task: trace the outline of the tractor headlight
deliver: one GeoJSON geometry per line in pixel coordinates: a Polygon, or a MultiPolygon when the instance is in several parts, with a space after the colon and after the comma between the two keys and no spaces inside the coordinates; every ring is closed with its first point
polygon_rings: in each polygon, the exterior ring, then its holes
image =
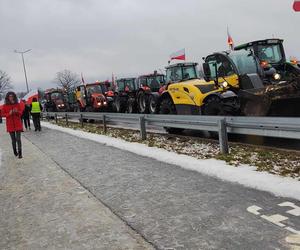
{"type": "Polygon", "coordinates": [[[281,75],[279,73],[275,73],[273,76],[274,79],[276,80],[280,80],[281,79],[281,75]]]}
{"type": "Polygon", "coordinates": [[[221,85],[223,88],[227,88],[228,86],[229,85],[227,81],[223,81],[225,82],[221,83],[221,85]]]}
{"type": "Polygon", "coordinates": [[[105,101],[102,103],[105,105],[108,103],[105,101]]]}
{"type": "Polygon", "coordinates": [[[193,92],[189,94],[190,97],[193,101],[195,97],[195,94],[193,92]]]}
{"type": "Polygon", "coordinates": [[[101,106],[101,102],[96,103],[99,105],[97,106],[101,106]]]}

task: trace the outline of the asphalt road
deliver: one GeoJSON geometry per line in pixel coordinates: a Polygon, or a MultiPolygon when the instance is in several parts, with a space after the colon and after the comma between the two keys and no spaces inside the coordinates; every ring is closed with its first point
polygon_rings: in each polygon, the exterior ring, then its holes
{"type": "Polygon", "coordinates": [[[289,249],[290,245],[286,242],[286,237],[292,235],[292,230],[300,230],[300,202],[295,200],[280,198],[268,193],[244,187],[240,185],[226,182],[175,166],[144,157],[56,131],[47,129],[43,129],[41,133],[28,132],[23,135],[28,139],[93,194],[113,212],[158,249],[265,249],[289,249]],[[291,210],[295,212],[288,213],[291,210]]]}

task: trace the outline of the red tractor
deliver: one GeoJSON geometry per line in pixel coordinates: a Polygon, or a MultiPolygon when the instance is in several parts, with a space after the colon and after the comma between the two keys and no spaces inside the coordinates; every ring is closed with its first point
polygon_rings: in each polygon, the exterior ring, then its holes
{"type": "Polygon", "coordinates": [[[98,81],[95,83],[99,83],[101,87],[102,91],[102,92],[106,98],[107,103],[108,105],[107,110],[109,111],[113,111],[114,109],[114,88],[113,83],[107,80],[108,81],[98,82],[98,81]]]}
{"type": "Polygon", "coordinates": [[[138,77],[136,81],[138,88],[137,94],[136,97],[136,101],[137,109],[139,113],[147,113],[154,114],[158,112],[158,100],[162,92],[164,91],[165,87],[165,75],[163,74],[159,74],[155,70],[153,74],[143,75],[138,77]]]}
{"type": "Polygon", "coordinates": [[[69,106],[67,101],[66,100],[66,92],[61,89],[47,89],[44,93],[44,97],[45,101],[44,106],[45,111],[50,112],[65,112],[69,110],[69,106]]]}
{"type": "Polygon", "coordinates": [[[99,82],[95,82],[95,83],[88,84],[84,84],[77,87],[75,93],[78,107],[77,110],[82,112],[87,111],[87,112],[108,111],[109,109],[109,102],[112,102],[112,97],[110,101],[108,97],[104,94],[106,93],[107,94],[105,90],[105,85],[99,82]]]}

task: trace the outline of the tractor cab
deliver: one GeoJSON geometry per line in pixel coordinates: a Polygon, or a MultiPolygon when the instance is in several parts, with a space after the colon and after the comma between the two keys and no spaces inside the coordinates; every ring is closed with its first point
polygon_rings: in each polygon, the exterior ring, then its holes
{"type": "Polygon", "coordinates": [[[198,63],[179,63],[171,65],[170,65],[166,67],[166,82],[167,84],[174,83],[196,79],[200,78],[199,77],[199,74],[197,68],[198,63]]]}
{"type": "Polygon", "coordinates": [[[238,89],[240,88],[245,89],[262,88],[264,87],[264,83],[262,79],[263,73],[256,58],[251,51],[228,51],[220,52],[210,55],[205,58],[205,63],[203,64],[204,78],[207,82],[213,81],[217,84],[222,84],[234,89],[238,89]]]}
{"type": "Polygon", "coordinates": [[[145,91],[154,92],[159,92],[159,89],[163,86],[165,85],[165,75],[163,74],[158,74],[155,70],[153,74],[143,75],[138,77],[136,81],[138,86],[145,91]]]}
{"type": "Polygon", "coordinates": [[[137,90],[136,82],[136,78],[121,78],[116,81],[117,88],[116,91],[119,94],[127,94],[133,92],[137,90]]]}
{"type": "Polygon", "coordinates": [[[98,83],[101,88],[103,94],[107,97],[113,97],[114,95],[113,89],[113,85],[112,82],[111,82],[107,80],[107,81],[102,82],[96,81],[96,83],[98,83]]]}
{"type": "Polygon", "coordinates": [[[279,77],[283,80],[291,80],[295,77],[298,77],[300,74],[300,67],[292,62],[287,62],[285,51],[283,45],[283,39],[266,39],[264,40],[254,41],[235,47],[235,51],[244,50],[251,50],[259,60],[260,64],[264,71],[267,76],[277,73],[279,77]]]}

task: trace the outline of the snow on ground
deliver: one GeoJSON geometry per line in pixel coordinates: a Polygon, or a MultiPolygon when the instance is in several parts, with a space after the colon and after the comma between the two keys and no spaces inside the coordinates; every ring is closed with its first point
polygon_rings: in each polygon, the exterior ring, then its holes
{"type": "Polygon", "coordinates": [[[191,170],[227,181],[237,183],[252,188],[269,192],[279,196],[292,198],[300,200],[300,182],[289,177],[276,176],[265,172],[259,172],[255,171],[255,167],[244,165],[238,168],[233,167],[228,165],[223,161],[212,159],[207,159],[203,160],[188,156],[166,151],[166,150],[154,147],[149,147],[143,144],[127,142],[123,140],[102,135],[95,134],[58,126],[47,122],[43,122],[42,125],[48,128],[57,130],[82,138],[90,140],[143,156],[152,158],[160,161],[179,166],[185,169],[191,170]]]}

